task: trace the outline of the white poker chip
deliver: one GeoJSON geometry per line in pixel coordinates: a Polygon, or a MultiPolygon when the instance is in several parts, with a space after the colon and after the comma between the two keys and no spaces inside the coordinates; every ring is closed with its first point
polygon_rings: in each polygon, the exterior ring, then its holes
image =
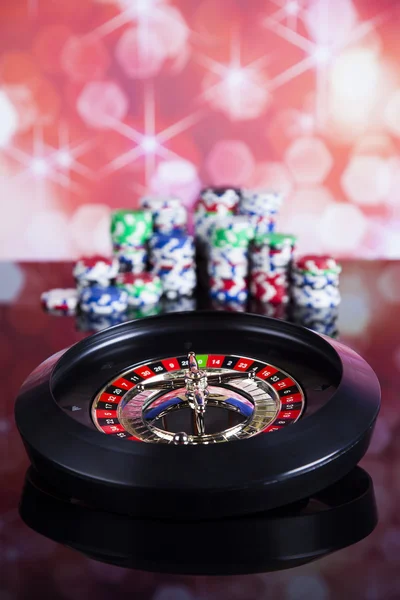
{"type": "Polygon", "coordinates": [[[195,227],[195,232],[196,238],[206,242],[211,238],[216,223],[222,216],[226,216],[228,214],[227,210],[223,207],[221,211],[213,213],[201,212],[196,212],[194,217],[195,227]]]}
{"type": "Polygon", "coordinates": [[[208,209],[210,208],[214,210],[216,206],[225,208],[229,210],[235,210],[240,198],[238,190],[231,188],[207,188],[202,190],[200,196],[200,204],[202,204],[208,209]]]}
{"type": "Polygon", "coordinates": [[[302,271],[298,271],[298,270],[294,268],[291,275],[293,285],[297,287],[301,287],[308,286],[314,289],[323,289],[328,285],[332,285],[338,287],[339,283],[339,273],[329,272],[319,274],[315,274],[302,271]]]}
{"type": "Polygon", "coordinates": [[[91,257],[82,257],[76,262],[73,270],[73,274],[77,282],[85,285],[84,282],[97,283],[103,284],[108,281],[108,282],[116,277],[119,271],[119,263],[116,257],[111,258],[99,256],[95,256],[91,257]]]}
{"type": "Polygon", "coordinates": [[[268,189],[266,190],[258,190],[242,189],[239,205],[239,213],[255,216],[262,216],[275,215],[279,210],[282,204],[283,198],[282,194],[268,189]]]}
{"type": "Polygon", "coordinates": [[[57,288],[41,293],[41,303],[44,308],[49,311],[54,311],[53,314],[62,313],[74,314],[76,310],[78,302],[78,291],[74,288],[60,289],[62,288],[57,288]]]}
{"type": "Polygon", "coordinates": [[[132,247],[132,248],[119,249],[115,251],[115,256],[119,263],[119,272],[128,272],[136,274],[140,274],[145,272],[147,264],[148,252],[146,248],[136,248],[132,247]]]}
{"type": "Polygon", "coordinates": [[[208,274],[215,278],[221,278],[232,279],[238,277],[246,277],[248,270],[247,265],[232,266],[228,263],[221,263],[210,261],[208,265],[208,274]]]}
{"type": "Polygon", "coordinates": [[[193,267],[179,272],[179,271],[173,269],[167,273],[161,274],[159,273],[162,283],[165,296],[170,299],[174,299],[183,296],[192,296],[196,286],[196,273],[193,267]]]}
{"type": "Polygon", "coordinates": [[[325,288],[317,290],[307,286],[300,288],[293,287],[291,291],[293,301],[296,305],[313,308],[325,308],[336,307],[340,304],[341,298],[340,293],[338,288],[334,286],[326,286],[325,288]]]}
{"type": "Polygon", "coordinates": [[[152,211],[154,231],[160,233],[166,234],[186,231],[187,223],[187,211],[182,202],[181,199],[174,197],[168,197],[164,198],[147,196],[140,199],[140,203],[141,207],[152,211]]]}

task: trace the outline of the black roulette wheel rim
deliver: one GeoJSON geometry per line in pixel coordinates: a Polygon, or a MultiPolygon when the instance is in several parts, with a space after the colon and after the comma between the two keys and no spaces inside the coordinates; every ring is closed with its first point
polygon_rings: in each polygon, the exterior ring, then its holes
{"type": "MultiPolygon", "coordinates": [[[[335,341],[293,324],[255,315],[201,311],[152,317],[119,325],[86,338],[65,352],[46,361],[25,382],[16,403],[16,422],[33,465],[46,478],[68,494],[92,505],[127,514],[186,519],[203,519],[259,512],[288,504],[317,492],[337,481],[352,469],[366,452],[379,409],[380,393],[378,380],[369,365],[352,350],[335,341]],[[99,364],[110,364],[115,353],[130,350],[129,365],[148,360],[156,355],[173,356],[195,346],[202,352],[211,346],[213,351],[226,352],[233,342],[239,348],[255,348],[246,354],[261,360],[267,343],[289,348],[294,346],[317,361],[321,359],[331,366],[340,380],[332,397],[312,414],[281,431],[224,444],[184,446],[147,444],[117,439],[87,427],[70,417],[55,401],[52,391],[72,374],[76,380],[85,382],[87,365],[97,360],[99,364]]],[[[122,371],[121,364],[113,363],[113,376],[122,371]]],[[[100,374],[100,380],[107,381],[107,374],[100,374]]]]}

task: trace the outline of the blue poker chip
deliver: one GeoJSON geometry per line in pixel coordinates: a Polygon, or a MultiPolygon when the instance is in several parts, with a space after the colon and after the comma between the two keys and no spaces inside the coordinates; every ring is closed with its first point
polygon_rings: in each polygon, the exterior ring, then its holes
{"type": "Polygon", "coordinates": [[[128,293],[119,287],[115,286],[102,287],[98,286],[94,286],[80,290],[79,301],[79,307],[82,312],[100,315],[111,315],[117,313],[121,313],[126,311],[128,307],[128,293]]]}
{"type": "Polygon", "coordinates": [[[239,291],[232,292],[228,290],[216,289],[210,289],[209,292],[212,299],[217,301],[220,303],[226,303],[235,302],[240,304],[245,303],[248,297],[248,293],[247,289],[242,289],[239,291]]]}
{"type": "Polygon", "coordinates": [[[155,268],[152,272],[157,275],[161,278],[174,277],[180,278],[180,279],[185,281],[193,278],[194,269],[190,266],[191,267],[177,268],[155,268]]]}
{"type": "Polygon", "coordinates": [[[183,233],[177,234],[166,234],[156,233],[151,238],[149,243],[151,250],[163,250],[168,253],[178,252],[182,250],[191,250],[194,254],[194,240],[192,236],[183,233]]]}
{"type": "Polygon", "coordinates": [[[143,252],[132,253],[132,252],[123,253],[123,252],[118,253],[119,268],[120,272],[130,272],[139,273],[146,270],[148,257],[147,252],[143,250],[143,252]]]}
{"type": "Polygon", "coordinates": [[[251,221],[254,222],[254,227],[256,236],[257,235],[262,235],[275,232],[276,228],[276,223],[275,221],[271,219],[267,220],[261,220],[263,221],[258,220],[258,217],[250,217],[251,221]]]}
{"type": "Polygon", "coordinates": [[[337,287],[339,284],[339,275],[336,273],[327,273],[315,275],[311,273],[304,272],[300,272],[293,268],[291,275],[292,283],[297,287],[302,287],[306,286],[310,287],[314,289],[322,289],[328,286],[333,286],[337,287]]]}
{"type": "Polygon", "coordinates": [[[240,265],[232,265],[228,263],[221,264],[211,263],[208,266],[208,272],[209,276],[216,278],[222,277],[220,278],[234,279],[237,277],[245,277],[248,270],[246,266],[240,265]]]}
{"type": "Polygon", "coordinates": [[[294,287],[291,290],[292,297],[294,304],[304,307],[315,308],[330,308],[337,307],[340,303],[341,299],[339,289],[336,287],[331,285],[321,289],[314,289],[309,286],[305,286],[300,288],[294,287]]]}

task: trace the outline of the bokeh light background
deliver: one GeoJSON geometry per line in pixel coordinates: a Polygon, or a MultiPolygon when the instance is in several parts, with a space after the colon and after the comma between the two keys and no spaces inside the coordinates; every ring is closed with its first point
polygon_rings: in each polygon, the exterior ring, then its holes
{"type": "Polygon", "coordinates": [[[0,258],[25,260],[72,259],[85,252],[109,252],[108,220],[110,208],[134,206],[142,193],[179,194],[191,208],[202,185],[273,186],[287,195],[279,227],[300,235],[299,251],[331,252],[338,256],[395,258],[400,256],[400,202],[397,195],[400,181],[400,52],[398,44],[400,17],[398,2],[389,0],[132,0],[4,0],[0,6],[0,183],[3,217],[0,222],[0,258]]]}

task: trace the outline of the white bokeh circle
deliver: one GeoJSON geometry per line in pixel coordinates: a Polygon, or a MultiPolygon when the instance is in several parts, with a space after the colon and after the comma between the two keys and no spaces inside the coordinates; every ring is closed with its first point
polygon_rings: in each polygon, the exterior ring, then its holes
{"type": "Polygon", "coordinates": [[[141,79],[155,76],[161,68],[167,55],[163,44],[159,37],[151,28],[132,27],[126,30],[121,36],[116,46],[115,53],[117,60],[127,76],[131,78],[137,78],[141,79]]]}
{"type": "Polygon", "coordinates": [[[161,196],[176,196],[182,199],[186,206],[192,206],[198,195],[201,187],[201,184],[196,166],[189,161],[183,159],[177,160],[163,161],[158,164],[155,172],[150,181],[150,191],[161,196]]]}
{"type": "Polygon", "coordinates": [[[203,96],[213,108],[221,111],[233,121],[250,120],[260,117],[269,103],[271,98],[266,79],[261,73],[244,68],[238,69],[232,69],[226,68],[226,72],[222,74],[211,72],[206,74],[202,82],[203,96]]]}
{"type": "Polygon", "coordinates": [[[377,281],[377,286],[380,293],[387,302],[394,303],[400,303],[400,264],[396,263],[389,264],[383,268],[383,271],[377,281]]]}
{"type": "Polygon", "coordinates": [[[307,136],[296,139],[289,147],[285,154],[285,160],[296,181],[302,184],[318,184],[323,182],[331,170],[333,163],[332,157],[326,145],[321,139],[307,136]]]}
{"type": "Polygon", "coordinates": [[[256,189],[270,189],[282,194],[286,202],[286,200],[292,191],[293,187],[293,179],[286,165],[282,162],[268,161],[270,162],[261,162],[256,165],[252,179],[250,183],[250,187],[256,189]]]}
{"type": "Polygon", "coordinates": [[[384,121],[386,126],[390,132],[397,137],[400,137],[400,89],[394,92],[389,98],[384,111],[384,121]]]}
{"type": "Polygon", "coordinates": [[[19,124],[19,117],[16,109],[6,93],[0,89],[0,148],[6,146],[10,141],[15,133],[17,132],[19,124]]]}
{"type": "Polygon", "coordinates": [[[356,206],[346,203],[339,203],[337,202],[327,207],[319,221],[317,230],[314,232],[320,237],[325,252],[332,252],[342,256],[348,254],[356,254],[361,246],[368,227],[366,218],[362,211],[356,206]]]}
{"type": "Polygon", "coordinates": [[[342,187],[349,199],[358,204],[368,206],[379,204],[388,196],[391,186],[391,172],[390,165],[387,160],[379,156],[365,155],[352,157],[341,178],[342,187]]]}
{"type": "Polygon", "coordinates": [[[249,146],[245,143],[239,140],[221,140],[214,145],[206,158],[206,167],[210,177],[210,182],[215,185],[234,185],[232,186],[248,185],[254,172],[255,166],[255,160],[249,146]]]}
{"type": "Polygon", "coordinates": [[[0,302],[12,302],[17,298],[24,284],[25,278],[24,271],[17,264],[6,262],[0,262],[0,280],[2,283],[0,286],[0,302]]]}
{"type": "Polygon", "coordinates": [[[121,121],[126,115],[128,111],[129,103],[128,99],[125,93],[119,85],[112,81],[94,81],[86,84],[77,100],[77,112],[85,123],[89,126],[98,129],[105,129],[110,128],[115,121],[121,121]]]}
{"type": "Polygon", "coordinates": [[[31,260],[68,260],[71,256],[72,251],[69,231],[69,218],[65,213],[59,210],[43,210],[34,214],[27,228],[25,236],[27,247],[31,260]]]}
{"type": "Polygon", "coordinates": [[[307,29],[310,35],[318,45],[318,47],[323,49],[338,45],[346,40],[357,22],[357,14],[352,0],[316,0],[310,3],[304,14],[304,21],[307,29]]]}
{"type": "Polygon", "coordinates": [[[107,256],[111,254],[110,223],[110,218],[111,210],[109,206],[102,204],[82,204],[73,214],[70,221],[70,233],[73,246],[73,254],[76,259],[81,255],[93,255],[98,254],[107,256]]]}

